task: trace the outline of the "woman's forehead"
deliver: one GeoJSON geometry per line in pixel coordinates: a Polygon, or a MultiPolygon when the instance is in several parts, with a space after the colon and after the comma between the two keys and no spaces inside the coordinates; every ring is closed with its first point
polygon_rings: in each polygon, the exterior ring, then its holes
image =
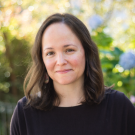
{"type": "Polygon", "coordinates": [[[43,34],[42,41],[43,47],[44,45],[48,46],[52,45],[51,46],[55,44],[55,45],[58,44],[68,45],[69,44],[78,44],[78,41],[80,45],[80,40],[78,38],[72,31],[68,26],[63,23],[55,23],[49,26],[48,27],[43,34]]]}
{"type": "Polygon", "coordinates": [[[43,34],[43,36],[47,36],[46,37],[51,35],[55,35],[53,34],[57,35],[58,33],[61,34],[59,33],[63,34],[61,35],[69,33],[73,33],[69,27],[70,26],[68,26],[65,24],[61,22],[57,23],[54,23],[48,26],[45,30],[43,34]]]}

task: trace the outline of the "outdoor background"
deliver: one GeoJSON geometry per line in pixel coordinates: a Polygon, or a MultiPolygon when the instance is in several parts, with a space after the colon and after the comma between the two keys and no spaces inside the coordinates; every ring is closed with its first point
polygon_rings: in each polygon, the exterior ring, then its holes
{"type": "Polygon", "coordinates": [[[104,78],[105,85],[109,86],[115,84],[114,89],[123,92],[130,99],[133,104],[135,103],[135,0],[0,0],[0,135],[4,135],[9,134],[9,124],[10,118],[12,114],[14,107],[19,99],[24,96],[23,88],[23,84],[24,78],[27,72],[27,68],[31,60],[30,54],[30,50],[34,42],[35,37],[38,30],[44,20],[50,15],[57,12],[62,13],[68,12],[74,15],[84,22],[89,30],[93,40],[97,45],[99,49],[101,62],[104,78]]]}

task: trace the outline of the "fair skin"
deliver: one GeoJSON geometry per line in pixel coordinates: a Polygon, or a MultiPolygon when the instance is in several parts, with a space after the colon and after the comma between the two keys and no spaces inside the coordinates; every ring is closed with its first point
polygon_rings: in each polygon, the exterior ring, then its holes
{"type": "Polygon", "coordinates": [[[79,105],[80,103],[84,98],[84,80],[85,60],[85,53],[82,45],[79,39],[78,38],[71,30],[68,26],[62,23],[54,23],[47,27],[43,34],[42,41],[42,53],[43,61],[47,70],[47,72],[49,76],[53,81],[54,88],[58,95],[60,100],[60,107],[64,107],[75,106],[79,105]]]}

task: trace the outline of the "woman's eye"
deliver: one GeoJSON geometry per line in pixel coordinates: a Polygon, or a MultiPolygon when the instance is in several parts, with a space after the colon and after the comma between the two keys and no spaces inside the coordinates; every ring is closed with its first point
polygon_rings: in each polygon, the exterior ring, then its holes
{"type": "Polygon", "coordinates": [[[51,52],[47,53],[47,56],[53,55],[54,53],[55,52],[51,52]]]}
{"type": "Polygon", "coordinates": [[[66,52],[71,52],[75,50],[72,49],[67,49],[66,52]]]}

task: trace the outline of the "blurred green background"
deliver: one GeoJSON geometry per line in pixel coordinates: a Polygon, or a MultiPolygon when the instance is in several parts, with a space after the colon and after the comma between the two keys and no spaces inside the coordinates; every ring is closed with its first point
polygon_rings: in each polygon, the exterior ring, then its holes
{"type": "Polygon", "coordinates": [[[102,68],[104,76],[105,85],[109,86],[115,84],[114,89],[125,93],[130,100],[135,104],[135,0],[75,0],[10,0],[0,0],[0,101],[5,102],[15,103],[24,96],[23,88],[23,84],[24,78],[27,72],[27,67],[31,61],[30,52],[31,46],[33,45],[36,33],[44,20],[50,15],[57,12],[62,13],[68,12],[76,16],[85,23],[88,28],[93,39],[97,45],[99,49],[102,68]],[[125,55],[120,64],[120,57],[128,52],[129,50],[129,55],[125,55]]]}

